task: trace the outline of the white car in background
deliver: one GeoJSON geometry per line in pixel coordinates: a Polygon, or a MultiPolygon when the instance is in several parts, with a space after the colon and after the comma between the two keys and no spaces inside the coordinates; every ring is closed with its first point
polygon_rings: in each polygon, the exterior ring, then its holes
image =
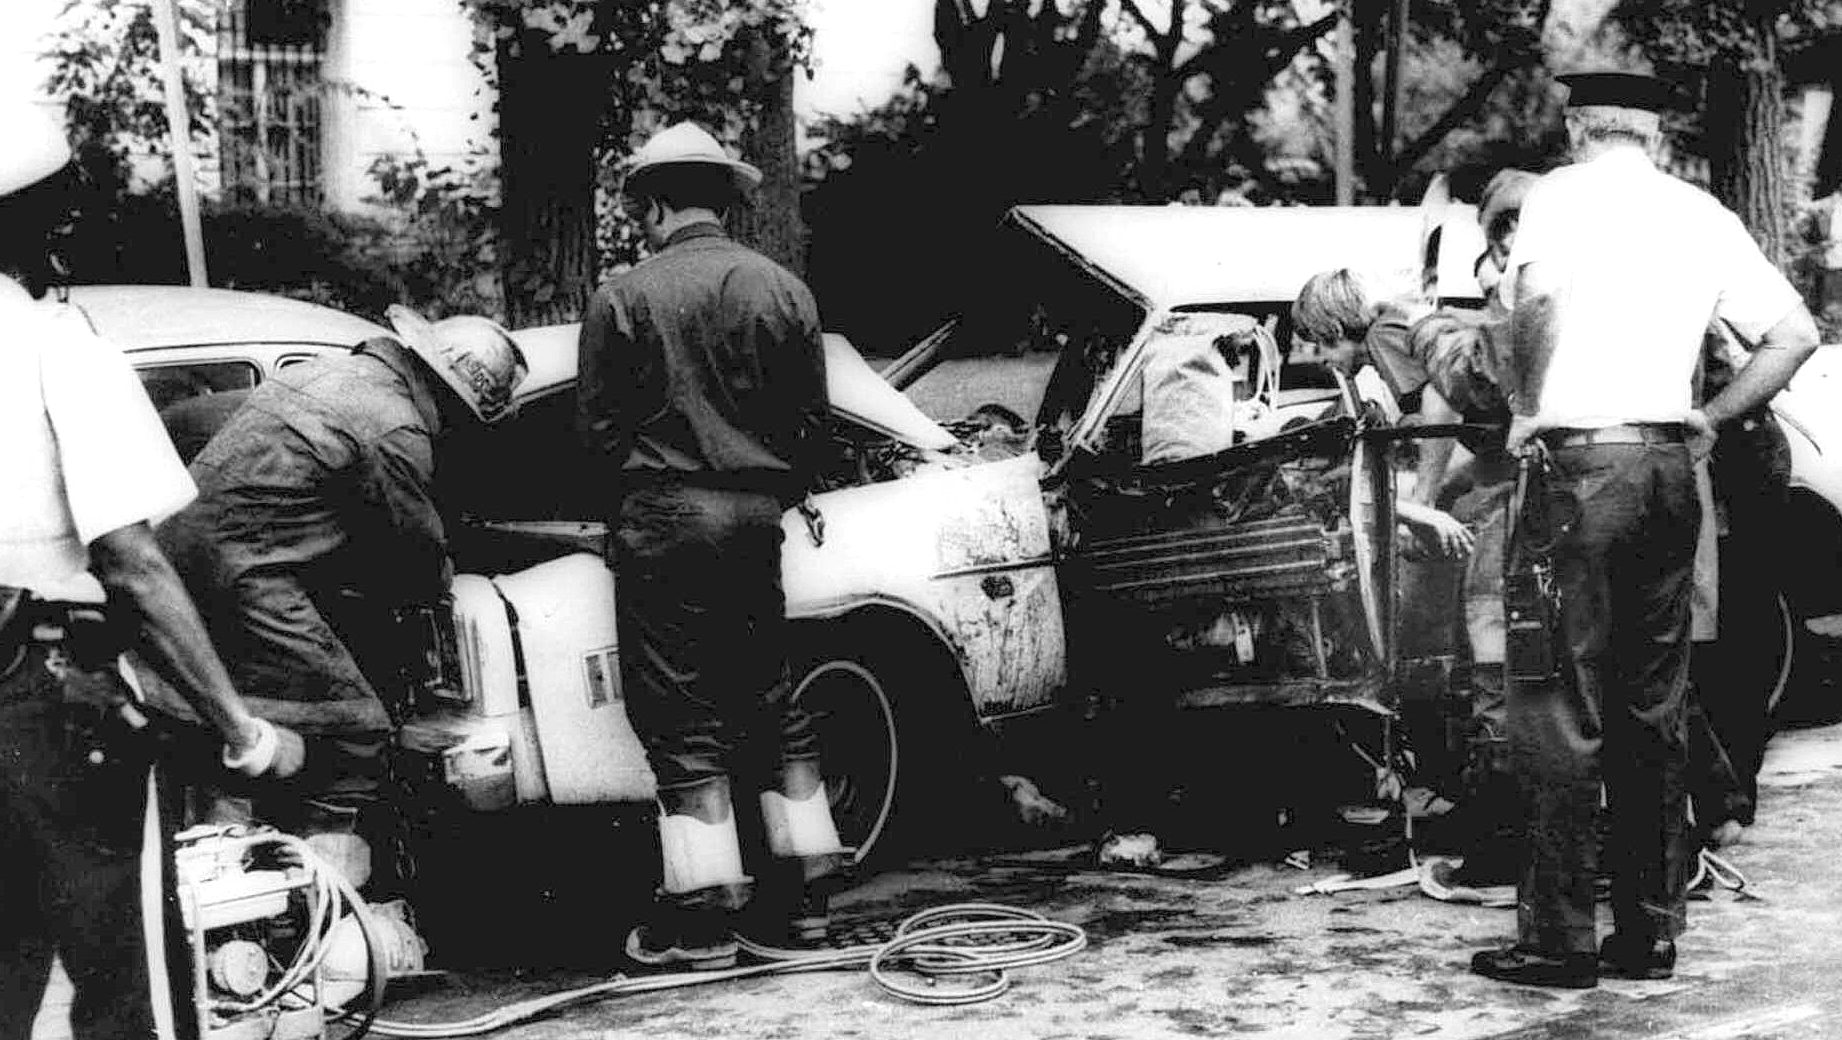
{"type": "Polygon", "coordinates": [[[1842,647],[1842,343],[1821,346],[1770,406],[1788,443],[1791,459],[1790,496],[1778,537],[1772,537],[1783,585],[1759,650],[1768,666],[1775,665],[1770,702],[1773,708],[1793,717],[1827,720],[1842,715],[1842,696],[1834,664],[1842,647]]]}

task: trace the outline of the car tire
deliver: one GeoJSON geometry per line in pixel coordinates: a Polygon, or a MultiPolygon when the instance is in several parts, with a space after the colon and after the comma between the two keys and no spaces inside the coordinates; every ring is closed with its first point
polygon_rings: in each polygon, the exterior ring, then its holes
{"type": "Polygon", "coordinates": [[[1766,625],[1772,636],[1768,658],[1776,662],[1776,667],[1772,668],[1766,689],[1766,713],[1768,717],[1777,715],[1786,700],[1798,664],[1799,626],[1788,597],[1781,592],[1773,597],[1771,621],[1766,625]]]}
{"type": "Polygon", "coordinates": [[[813,715],[818,732],[821,760],[834,820],[844,845],[855,849],[860,863],[882,845],[894,812],[902,771],[901,739],[893,697],[882,666],[858,652],[818,653],[805,664],[796,678],[792,698],[813,715]]]}
{"type": "Polygon", "coordinates": [[[1795,701],[1796,672],[1801,665],[1799,627],[1789,595],[1773,582],[1754,580],[1739,567],[1723,567],[1720,572],[1718,639],[1711,644],[1697,644],[1694,654],[1710,653],[1714,656],[1713,667],[1696,671],[1711,680],[1732,688],[1733,692],[1755,691],[1760,712],[1769,717],[1779,712],[1782,706],[1795,701]]]}
{"type": "Polygon", "coordinates": [[[814,625],[801,634],[806,651],[795,667],[793,697],[816,715],[822,769],[842,841],[856,850],[856,862],[886,861],[919,845],[931,805],[956,803],[979,768],[962,764],[980,755],[976,722],[951,653],[909,619],[871,612],[861,616],[814,625]]]}
{"type": "Polygon", "coordinates": [[[1812,630],[1807,626],[1809,616],[1787,597],[1784,611],[1793,658],[1786,663],[1783,686],[1770,701],[1768,711],[1776,724],[1793,727],[1825,725],[1842,721],[1842,679],[1842,639],[1812,630]]]}

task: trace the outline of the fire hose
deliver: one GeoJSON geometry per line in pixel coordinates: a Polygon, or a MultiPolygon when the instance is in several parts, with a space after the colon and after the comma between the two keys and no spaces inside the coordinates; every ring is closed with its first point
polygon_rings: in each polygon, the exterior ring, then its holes
{"type": "Polygon", "coordinates": [[[951,1006],[983,1002],[1004,994],[1011,986],[1010,970],[1058,961],[1086,948],[1087,935],[1079,926],[1042,917],[1031,911],[994,904],[966,903],[930,909],[903,919],[891,941],[809,951],[781,949],[744,941],[743,948],[761,963],[718,970],[631,977],[621,975],[590,985],[513,1003],[465,1020],[434,1023],[418,1023],[379,1019],[369,1022],[370,1031],[390,1038],[451,1038],[483,1035],[569,1007],[603,999],[761,976],[865,968],[882,991],[914,1003],[951,1006]],[[939,988],[934,979],[947,976],[984,976],[977,984],[961,988],[939,988]]]}

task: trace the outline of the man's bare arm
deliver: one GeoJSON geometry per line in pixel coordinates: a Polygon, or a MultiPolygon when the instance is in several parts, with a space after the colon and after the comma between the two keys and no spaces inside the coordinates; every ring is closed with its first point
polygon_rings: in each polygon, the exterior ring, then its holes
{"type": "Polygon", "coordinates": [[[1786,386],[1798,369],[1818,348],[1819,334],[1811,313],[1802,304],[1763,335],[1749,359],[1728,386],[1703,407],[1702,411],[1710,426],[1717,426],[1762,405],[1786,386]]]}
{"type": "Polygon", "coordinates": [[[1506,373],[1513,415],[1531,418],[1539,413],[1542,391],[1553,353],[1558,327],[1559,296],[1557,282],[1547,262],[1534,262],[1521,266],[1517,279],[1516,301],[1511,318],[1511,352],[1506,373]]]}
{"type": "MultiPolygon", "coordinates": [[[[1456,446],[1452,438],[1438,437],[1420,441],[1419,454],[1413,499],[1421,504],[1436,506],[1450,469],[1450,462],[1456,446]]],[[[1422,422],[1429,425],[1460,422],[1464,417],[1433,386],[1429,385],[1422,389],[1420,414],[1422,422]]]]}
{"type": "MultiPolygon", "coordinates": [[[[259,741],[263,730],[233,687],[227,671],[210,642],[204,623],[176,572],[160,550],[148,524],[141,522],[115,529],[97,538],[91,545],[91,568],[114,601],[125,603],[136,611],[151,662],[222,736],[233,758],[244,758],[259,741]]],[[[279,745],[271,771],[284,777],[299,769],[303,755],[299,736],[277,726],[279,745]]]]}

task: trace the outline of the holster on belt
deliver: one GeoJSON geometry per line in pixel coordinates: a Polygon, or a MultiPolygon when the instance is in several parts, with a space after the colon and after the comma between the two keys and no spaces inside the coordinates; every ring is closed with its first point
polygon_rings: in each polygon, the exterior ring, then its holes
{"type": "Polygon", "coordinates": [[[1504,567],[1504,604],[1506,628],[1506,679],[1513,682],[1542,682],[1558,676],[1561,662],[1556,643],[1560,614],[1560,595],[1552,564],[1552,549],[1571,526],[1564,508],[1559,508],[1548,486],[1549,464],[1545,450],[1537,446],[1519,456],[1516,485],[1508,505],[1508,523],[1504,567]]]}
{"type": "Polygon", "coordinates": [[[64,681],[67,701],[112,708],[127,702],[121,683],[113,678],[116,659],[128,643],[126,630],[114,621],[104,605],[42,600],[28,589],[0,585],[0,662],[16,662],[31,644],[47,648],[48,667],[64,681]],[[105,681],[82,681],[89,675],[102,675],[105,681]]]}

